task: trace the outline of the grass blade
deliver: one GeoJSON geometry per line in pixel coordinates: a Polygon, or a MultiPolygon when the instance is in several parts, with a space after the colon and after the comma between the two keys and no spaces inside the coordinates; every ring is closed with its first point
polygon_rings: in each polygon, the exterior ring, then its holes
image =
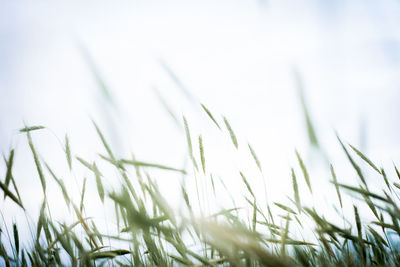
{"type": "Polygon", "coordinates": [[[315,128],[312,122],[312,121],[306,100],[303,83],[300,74],[297,70],[294,70],[294,76],[298,91],[305,120],[309,141],[312,146],[316,148],[320,148],[319,142],[316,133],[315,128]]]}
{"type": "Polygon", "coordinates": [[[300,155],[296,149],[295,151],[296,155],[300,166],[302,170],[303,174],[304,177],[308,187],[311,193],[312,193],[312,189],[308,172],[304,163],[300,155]]]}
{"type": "Polygon", "coordinates": [[[19,130],[22,133],[26,133],[32,131],[43,129],[46,127],[42,126],[33,126],[27,127],[27,126],[19,130]]]}
{"type": "Polygon", "coordinates": [[[201,161],[203,173],[205,174],[205,164],[204,149],[203,144],[202,137],[200,134],[199,139],[199,146],[201,161]]]}
{"type": "Polygon", "coordinates": [[[299,213],[301,213],[301,204],[299,194],[298,186],[296,176],[293,168],[291,168],[292,180],[294,193],[294,197],[296,205],[298,209],[299,213]]]}
{"type": "Polygon", "coordinates": [[[221,127],[220,126],[212,114],[205,106],[206,105],[201,104],[201,106],[203,109],[207,114],[210,118],[221,131],[221,127]]]}
{"type": "Polygon", "coordinates": [[[99,196],[102,202],[104,203],[104,195],[105,197],[104,188],[101,179],[102,176],[99,170],[98,169],[96,164],[94,162],[93,166],[94,170],[97,188],[99,196]]]}
{"type": "Polygon", "coordinates": [[[6,160],[7,170],[6,175],[5,184],[8,188],[8,186],[11,180],[12,175],[12,171],[14,155],[14,150],[13,148],[10,152],[10,154],[8,160],[6,160]]]}
{"type": "Polygon", "coordinates": [[[162,169],[167,170],[179,172],[186,174],[186,171],[182,169],[175,168],[163,165],[151,163],[144,162],[140,161],[123,159],[119,161],[121,162],[119,163],[126,164],[127,164],[139,167],[146,167],[162,169]]]}
{"type": "Polygon", "coordinates": [[[92,120],[92,122],[105,148],[110,158],[114,161],[115,161],[115,158],[110,147],[106,141],[103,134],[98,126],[95,122],[95,121],[92,120]]]}
{"type": "Polygon", "coordinates": [[[253,199],[257,199],[256,198],[253,192],[249,183],[248,182],[248,181],[242,172],[240,172],[241,177],[243,181],[246,186],[247,189],[251,195],[252,195],[253,199]]]}
{"type": "Polygon", "coordinates": [[[362,153],[357,149],[350,144],[348,145],[353,149],[351,150],[355,151],[358,156],[362,159],[375,170],[380,174],[381,174],[381,171],[377,168],[375,164],[362,153]]]}
{"type": "Polygon", "coordinates": [[[70,146],[69,139],[67,135],[65,135],[65,151],[68,164],[69,170],[72,170],[72,159],[70,146]]]}
{"type": "Polygon", "coordinates": [[[262,172],[262,168],[259,160],[256,153],[255,152],[255,151],[249,143],[248,142],[248,146],[251,154],[257,166],[260,171],[261,172],[262,172]]]}
{"type": "Polygon", "coordinates": [[[33,144],[32,138],[29,131],[25,132],[27,133],[28,142],[33,155],[37,171],[39,175],[40,180],[44,194],[45,196],[46,194],[46,183],[44,175],[42,169],[41,164],[39,160],[38,155],[35,148],[33,144]]]}
{"type": "Polygon", "coordinates": [[[337,138],[343,149],[348,159],[353,167],[356,171],[363,184],[367,187],[367,184],[362,173],[361,169],[357,163],[354,160],[351,156],[346,148],[338,135],[337,134],[337,138]]]}
{"type": "Polygon", "coordinates": [[[333,179],[334,184],[336,189],[336,191],[339,201],[341,207],[343,207],[342,202],[342,200],[338,184],[336,175],[332,164],[330,164],[330,167],[331,175],[333,179]]]}
{"type": "Polygon", "coordinates": [[[3,184],[0,180],[0,187],[3,191],[5,195],[6,195],[22,208],[24,209],[24,207],[21,202],[20,199],[19,199],[8,189],[9,188],[4,185],[6,184],[3,184]]]}
{"type": "Polygon", "coordinates": [[[223,117],[224,121],[224,122],[229,133],[231,138],[232,142],[236,148],[237,150],[238,148],[238,144],[236,136],[231,127],[227,119],[225,118],[227,117],[223,117]]]}

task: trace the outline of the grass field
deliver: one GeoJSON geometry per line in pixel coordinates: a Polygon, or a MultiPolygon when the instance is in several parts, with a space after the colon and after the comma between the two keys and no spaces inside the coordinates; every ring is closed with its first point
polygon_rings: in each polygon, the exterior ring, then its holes
{"type": "MultiPolygon", "coordinates": [[[[21,235],[20,221],[9,222],[2,212],[0,255],[0,264],[7,266],[229,266],[397,266],[400,261],[399,235],[400,231],[400,209],[399,205],[400,175],[396,165],[390,170],[382,169],[356,148],[338,138],[338,143],[359,181],[358,186],[344,184],[332,165],[325,172],[331,179],[325,183],[336,192],[330,206],[337,219],[332,221],[324,217],[325,213],[303,199],[323,192],[313,187],[313,181],[299,151],[294,152],[297,162],[296,167],[288,170],[291,174],[291,186],[286,203],[276,202],[272,199],[259,197],[251,181],[244,172],[240,172],[243,195],[233,197],[229,207],[216,211],[210,208],[221,195],[232,197],[221,178],[215,177],[209,169],[202,136],[194,136],[190,128],[190,122],[185,117],[179,122],[185,131],[187,146],[187,163],[184,169],[137,160],[134,156],[127,158],[119,158],[107,141],[100,128],[93,122],[94,128],[103,147],[94,161],[74,155],[68,137],[64,139],[65,164],[71,173],[82,167],[92,175],[88,178],[75,175],[78,194],[73,194],[68,182],[42,158],[33,139],[46,129],[41,126],[27,126],[19,131],[26,136],[36,170],[32,175],[42,187],[42,199],[30,199],[17,186],[24,182],[14,175],[13,163],[18,155],[12,149],[4,158],[4,175],[0,182],[7,207],[20,210],[29,229],[28,234],[21,235]],[[198,186],[190,189],[182,182],[179,190],[180,208],[170,205],[161,192],[153,175],[154,170],[160,175],[173,173],[186,179],[195,180],[198,186]],[[88,179],[95,179],[97,197],[90,197],[107,212],[104,220],[92,216],[94,211],[87,206],[88,179]],[[48,183],[55,183],[60,197],[64,203],[55,207],[49,194],[48,183]],[[110,187],[105,183],[107,175],[102,170],[110,167],[119,182],[110,187]],[[384,184],[382,188],[370,187],[365,172],[371,173],[384,184]],[[41,205],[40,214],[33,214],[24,207],[27,202],[41,205]],[[51,218],[56,209],[65,209],[65,218],[69,223],[51,218]],[[235,205],[237,198],[244,198],[246,207],[235,205]],[[342,212],[350,206],[352,215],[342,212]]],[[[246,150],[262,177],[268,172],[257,157],[257,147],[239,145],[237,137],[227,118],[220,119],[213,115],[207,107],[202,106],[205,115],[209,117],[211,124],[226,134],[234,149],[246,150]]],[[[318,145],[314,131],[308,118],[307,124],[312,145],[318,145]]]]}

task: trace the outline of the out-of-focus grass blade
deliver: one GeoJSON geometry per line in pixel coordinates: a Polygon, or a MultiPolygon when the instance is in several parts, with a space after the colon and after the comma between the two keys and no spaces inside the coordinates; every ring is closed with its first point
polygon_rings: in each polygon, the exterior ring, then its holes
{"type": "Polygon", "coordinates": [[[82,225],[90,240],[92,241],[96,248],[99,248],[99,244],[98,246],[97,242],[91,233],[89,228],[85,220],[82,215],[79,211],[75,205],[73,205],[74,210],[78,218],[78,219],[82,225]]]}
{"type": "Polygon", "coordinates": [[[236,136],[229,123],[226,117],[223,117],[224,121],[224,122],[229,133],[232,141],[234,145],[236,148],[237,150],[238,148],[238,144],[236,136]]]}
{"type": "Polygon", "coordinates": [[[316,133],[314,125],[313,125],[309,110],[308,109],[308,105],[307,105],[305,96],[303,82],[301,78],[300,74],[297,69],[294,69],[294,76],[298,91],[301,103],[304,116],[306,124],[308,136],[310,143],[312,146],[319,149],[320,147],[318,139],[316,133]]]}
{"type": "Polygon", "coordinates": [[[42,187],[44,194],[45,196],[46,194],[46,183],[44,175],[42,169],[41,164],[39,160],[38,155],[35,148],[33,144],[32,138],[29,131],[25,132],[27,133],[28,142],[33,155],[37,171],[38,172],[42,187]]]}
{"type": "Polygon", "coordinates": [[[161,93],[157,88],[153,87],[153,89],[159,100],[162,105],[174,122],[178,127],[181,127],[180,123],[177,116],[175,114],[170,106],[167,102],[164,97],[161,93]]]}
{"type": "Polygon", "coordinates": [[[294,210],[287,206],[280,203],[274,202],[275,205],[283,210],[296,215],[297,214],[294,210]]]}
{"type": "MultiPolygon", "coordinates": [[[[47,248],[47,251],[50,251],[57,243],[59,241],[59,237],[61,236],[65,236],[67,234],[75,227],[80,224],[82,224],[82,221],[80,220],[77,221],[66,227],[64,227],[64,229],[60,236],[57,236],[49,245],[47,248]]],[[[87,220],[92,218],[84,218],[83,221],[86,221],[87,220]]]]}
{"type": "Polygon", "coordinates": [[[96,181],[97,188],[99,196],[102,202],[104,203],[104,197],[105,193],[104,192],[104,188],[101,180],[101,176],[102,176],[95,162],[93,165],[96,181]]]}
{"type": "Polygon", "coordinates": [[[167,170],[180,172],[184,174],[186,174],[186,171],[182,169],[175,168],[162,165],[158,164],[144,162],[140,161],[123,159],[119,161],[124,164],[127,164],[140,167],[146,167],[162,169],[167,170]]]}
{"type": "Polygon", "coordinates": [[[202,137],[200,134],[199,139],[199,145],[200,155],[202,167],[203,172],[205,175],[205,162],[204,149],[203,144],[202,137]]]}
{"type": "Polygon", "coordinates": [[[281,238],[281,255],[285,256],[286,254],[286,241],[288,238],[289,228],[290,218],[288,213],[286,222],[285,231],[282,233],[281,238]]]}
{"type": "Polygon", "coordinates": [[[389,183],[386,173],[382,167],[380,171],[380,172],[382,176],[382,179],[383,177],[385,183],[391,193],[392,190],[389,183]]]}
{"type": "Polygon", "coordinates": [[[90,170],[94,172],[94,168],[93,168],[92,164],[89,163],[83,159],[79,157],[76,157],[77,160],[83,164],[81,165],[83,165],[89,169],[90,170]]]}
{"type": "Polygon", "coordinates": [[[9,257],[7,254],[6,250],[3,245],[4,244],[0,242],[0,255],[3,259],[6,267],[10,267],[11,265],[9,257]]]}
{"type": "Polygon", "coordinates": [[[8,187],[9,184],[11,180],[12,175],[12,171],[14,155],[14,150],[13,148],[10,152],[10,154],[8,160],[6,160],[7,169],[5,182],[4,184],[8,187]]]}
{"type": "Polygon", "coordinates": [[[361,255],[363,260],[363,265],[365,265],[366,259],[366,254],[364,246],[364,241],[362,235],[362,229],[361,220],[358,212],[358,208],[354,205],[353,205],[355,217],[356,224],[358,236],[358,241],[360,248],[361,255]]]}
{"type": "Polygon", "coordinates": [[[160,59],[158,61],[161,66],[175,84],[178,87],[188,100],[194,103],[196,102],[194,97],[193,96],[178,77],[172,70],[164,60],[160,59]]]}
{"type": "Polygon", "coordinates": [[[24,133],[37,130],[43,129],[46,127],[42,126],[31,126],[29,127],[27,126],[19,130],[22,133],[24,133]]]}
{"type": "Polygon", "coordinates": [[[87,180],[85,176],[83,183],[81,195],[80,206],[80,212],[82,213],[84,205],[83,202],[84,204],[84,199],[86,188],[86,182],[87,180]]]}
{"type": "Polygon", "coordinates": [[[381,174],[380,170],[377,168],[375,164],[362,153],[360,151],[350,144],[348,144],[352,149],[352,150],[356,152],[357,155],[367,163],[375,170],[379,173],[381,174]]]}
{"type": "Polygon", "coordinates": [[[400,184],[399,184],[395,182],[392,184],[399,189],[400,189],[400,184]]]}
{"type": "Polygon", "coordinates": [[[5,195],[6,195],[22,208],[24,209],[24,207],[21,202],[20,199],[19,199],[8,189],[9,188],[4,185],[6,184],[3,184],[0,180],[0,187],[3,191],[5,195]]]}
{"type": "Polygon", "coordinates": [[[72,170],[72,158],[71,153],[70,144],[69,140],[68,135],[65,135],[65,151],[68,164],[69,169],[72,170]]]}
{"type": "Polygon", "coordinates": [[[80,43],[79,46],[80,49],[82,54],[92,73],[96,82],[100,89],[103,96],[111,105],[115,107],[115,102],[113,98],[109,88],[106,84],[97,66],[94,61],[93,57],[92,56],[84,45],[80,43]]]}
{"type": "Polygon", "coordinates": [[[240,174],[243,181],[246,186],[247,189],[252,196],[254,200],[256,198],[254,192],[253,194],[253,190],[251,188],[250,184],[249,184],[247,179],[241,171],[240,174]]]}
{"type": "Polygon", "coordinates": [[[201,106],[203,109],[207,114],[210,118],[221,131],[221,127],[220,126],[210,111],[206,108],[204,104],[201,104],[201,106]]]}
{"type": "Polygon", "coordinates": [[[308,187],[311,193],[312,193],[312,189],[308,172],[304,163],[300,155],[296,149],[295,151],[296,155],[300,166],[302,170],[303,174],[304,177],[308,187]]]}
{"type": "Polygon", "coordinates": [[[185,131],[187,142],[189,153],[190,156],[193,157],[193,149],[192,145],[190,132],[187,120],[186,119],[184,115],[183,118],[185,131]]]}
{"type": "Polygon", "coordinates": [[[248,145],[248,146],[251,154],[257,166],[260,171],[261,172],[262,172],[262,168],[259,160],[256,153],[255,152],[255,151],[251,145],[250,144],[249,142],[248,145]]]}
{"type": "Polygon", "coordinates": [[[342,202],[342,200],[338,184],[336,175],[332,164],[330,164],[330,167],[331,175],[333,179],[334,184],[336,189],[336,191],[339,201],[341,207],[343,207],[342,202]]]}
{"type": "Polygon", "coordinates": [[[359,216],[358,209],[355,205],[353,205],[355,217],[356,224],[357,230],[358,235],[361,240],[362,238],[362,230],[361,221],[359,216]]]}
{"type": "MultiPolygon", "coordinates": [[[[5,186],[8,188],[10,181],[12,182],[16,195],[21,202],[21,198],[19,192],[19,191],[14,178],[12,174],[12,168],[14,160],[13,161],[14,155],[14,150],[13,148],[10,152],[10,155],[8,161],[7,159],[3,154],[3,156],[5,163],[7,167],[6,177],[5,182],[5,186]]],[[[4,195],[4,199],[5,199],[7,195],[4,195]]]]}
{"type": "Polygon", "coordinates": [[[184,126],[186,137],[188,149],[190,159],[191,159],[193,164],[196,169],[197,170],[198,170],[198,166],[196,161],[193,155],[193,149],[190,132],[189,126],[187,121],[185,117],[186,116],[183,116],[184,126]]]}
{"type": "Polygon", "coordinates": [[[47,169],[51,175],[57,183],[59,186],[61,188],[64,199],[67,205],[68,207],[70,203],[70,200],[69,195],[67,191],[63,180],[62,179],[58,179],[54,172],[52,170],[46,162],[45,165],[47,169]]]}
{"type": "Polygon", "coordinates": [[[353,167],[356,171],[363,184],[367,187],[367,184],[362,173],[361,169],[357,163],[354,160],[349,153],[347,149],[343,143],[338,135],[337,134],[337,138],[342,147],[348,159],[353,167]]]}
{"type": "Polygon", "coordinates": [[[301,213],[301,205],[299,193],[297,181],[295,173],[293,168],[291,168],[292,180],[294,193],[294,197],[296,205],[298,209],[299,213],[301,213]]]}
{"type": "Polygon", "coordinates": [[[356,192],[362,195],[366,195],[379,200],[383,201],[387,203],[390,203],[390,201],[386,198],[371,192],[365,189],[361,188],[359,188],[343,184],[332,182],[335,184],[338,186],[339,186],[348,190],[356,192]]]}
{"type": "Polygon", "coordinates": [[[115,161],[115,158],[110,147],[106,141],[103,134],[98,126],[95,122],[95,121],[92,120],[92,122],[102,142],[110,158],[115,161]]]}
{"type": "Polygon", "coordinates": [[[395,170],[397,176],[400,181],[400,173],[395,164],[393,163],[395,170]]]}

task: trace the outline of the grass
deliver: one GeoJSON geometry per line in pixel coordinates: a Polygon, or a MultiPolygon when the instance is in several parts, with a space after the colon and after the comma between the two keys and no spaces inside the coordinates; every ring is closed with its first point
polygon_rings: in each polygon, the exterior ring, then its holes
{"type": "MultiPolygon", "coordinates": [[[[73,196],[67,185],[40,155],[34,144],[34,136],[44,130],[43,126],[24,127],[20,132],[26,135],[43,193],[43,200],[23,198],[17,186],[21,178],[13,175],[13,164],[17,156],[12,149],[4,159],[6,168],[5,177],[0,183],[6,203],[24,214],[32,231],[31,235],[21,235],[18,226],[20,222],[7,223],[4,217],[1,225],[0,264],[7,266],[327,266],[396,266],[400,261],[400,230],[399,183],[395,183],[400,177],[397,167],[393,165],[393,172],[398,175],[392,178],[384,168],[380,168],[358,149],[345,143],[338,137],[338,142],[360,182],[357,186],[341,183],[332,165],[325,171],[332,179],[329,183],[338,196],[332,199],[332,212],[338,214],[342,224],[328,220],[318,208],[303,200],[305,195],[325,194],[313,187],[312,178],[299,152],[295,150],[294,155],[298,162],[300,172],[296,172],[296,168],[290,168],[293,192],[286,203],[260,200],[247,174],[240,171],[246,207],[233,206],[213,212],[205,207],[210,206],[217,195],[225,194],[235,199],[241,198],[215,186],[224,182],[210,171],[207,156],[208,151],[204,144],[204,136],[198,135],[199,154],[195,154],[188,120],[184,116],[181,125],[186,134],[188,165],[183,169],[160,164],[140,161],[135,158],[118,158],[99,127],[93,122],[95,130],[106,152],[94,161],[72,155],[69,138],[65,137],[64,151],[67,170],[71,172],[80,167],[88,170],[95,180],[99,204],[107,211],[106,222],[96,217],[90,217],[91,213],[86,205],[88,185],[86,177],[76,177],[79,188],[79,197],[73,196]],[[174,208],[162,194],[151,173],[156,168],[160,176],[166,171],[185,176],[185,179],[202,179],[207,188],[196,188],[197,193],[192,193],[182,182],[180,191],[181,209],[174,208]],[[53,205],[47,195],[49,180],[53,180],[63,198],[70,223],[53,220],[51,214],[53,205]],[[372,189],[368,185],[364,170],[360,166],[371,169],[384,183],[385,187],[372,189]],[[113,169],[121,182],[113,188],[107,185],[106,175],[102,171],[105,164],[113,169]],[[38,218],[30,220],[33,214],[24,208],[24,202],[42,202],[38,218]],[[353,216],[344,216],[344,206],[353,206],[353,216]],[[307,190],[301,191],[299,173],[303,176],[307,190]],[[202,200],[199,195],[203,189],[207,198],[202,200]]],[[[265,171],[253,147],[242,148],[227,118],[221,117],[226,127],[225,135],[236,149],[246,149],[262,176],[265,171]]],[[[200,106],[218,129],[223,130],[216,118],[205,106],[200,106]]],[[[318,144],[312,129],[314,144],[318,144]]]]}

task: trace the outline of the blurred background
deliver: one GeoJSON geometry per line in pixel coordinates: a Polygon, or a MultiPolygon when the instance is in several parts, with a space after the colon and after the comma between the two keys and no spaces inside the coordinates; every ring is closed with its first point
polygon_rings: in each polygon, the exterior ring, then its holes
{"type": "MultiPolygon", "coordinates": [[[[297,166],[294,149],[298,149],[310,170],[313,183],[329,180],[328,161],[339,167],[345,165],[338,176],[347,182],[355,177],[336,139],[335,132],[383,166],[388,166],[400,160],[400,130],[398,122],[400,111],[400,2],[393,0],[374,1],[370,0],[302,1],[270,0],[222,1],[57,1],[4,1],[0,1],[0,150],[7,156],[10,148],[17,148],[15,175],[22,184],[40,192],[31,155],[24,135],[17,133],[24,125],[45,125],[49,130],[32,135],[43,158],[62,171],[67,169],[62,149],[65,134],[69,134],[73,155],[92,158],[102,149],[91,121],[95,120],[120,156],[128,155],[132,152],[141,160],[179,167],[185,164],[186,142],[182,124],[182,115],[186,116],[195,141],[199,134],[203,136],[207,167],[228,182],[239,181],[238,170],[246,169],[249,176],[256,172],[256,167],[248,154],[247,143],[251,143],[261,161],[268,183],[272,196],[290,194],[290,166],[297,166]],[[204,104],[223,126],[223,116],[227,117],[239,141],[239,152],[235,152],[226,130],[219,131],[201,108],[200,103],[204,104]],[[311,144],[305,117],[306,108],[318,139],[318,145],[311,144]]],[[[168,175],[157,180],[167,192],[174,192],[168,175]]]]}

